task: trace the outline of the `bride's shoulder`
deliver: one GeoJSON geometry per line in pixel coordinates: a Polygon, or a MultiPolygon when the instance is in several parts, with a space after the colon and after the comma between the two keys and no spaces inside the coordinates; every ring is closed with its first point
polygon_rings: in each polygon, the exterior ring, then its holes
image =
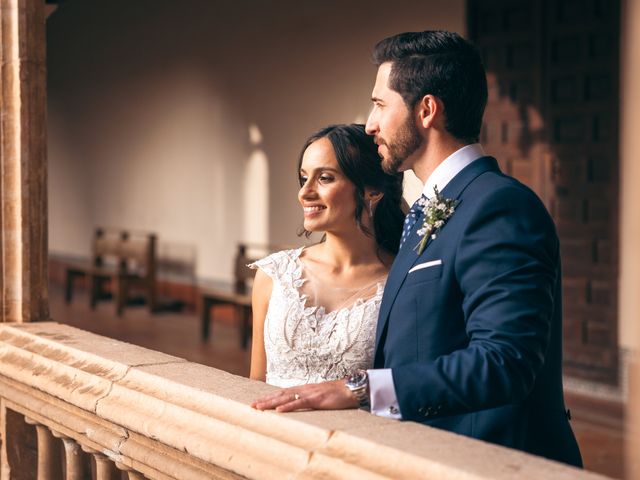
{"type": "Polygon", "coordinates": [[[306,247],[302,246],[302,247],[295,248],[282,250],[272,253],[264,259],[270,259],[274,261],[280,262],[293,261],[297,260],[301,255],[303,251],[306,251],[306,247]]]}
{"type": "Polygon", "coordinates": [[[304,246],[296,250],[297,256],[305,259],[306,260],[316,260],[320,257],[323,250],[324,245],[322,243],[313,244],[308,246],[304,246]]]}
{"type": "Polygon", "coordinates": [[[287,249],[274,252],[249,264],[248,266],[253,269],[261,269],[271,276],[280,269],[285,268],[289,265],[295,263],[297,259],[300,255],[304,247],[293,249],[287,249]]]}

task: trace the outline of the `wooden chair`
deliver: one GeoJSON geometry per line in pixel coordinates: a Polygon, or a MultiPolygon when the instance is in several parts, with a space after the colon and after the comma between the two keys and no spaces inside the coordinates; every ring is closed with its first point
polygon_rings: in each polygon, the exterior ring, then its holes
{"type": "Polygon", "coordinates": [[[246,349],[251,331],[252,303],[251,288],[253,279],[256,271],[246,266],[258,259],[248,255],[249,249],[268,253],[280,248],[274,246],[239,243],[237,247],[234,263],[234,283],[218,283],[214,285],[200,286],[201,308],[201,335],[203,340],[208,340],[210,333],[210,325],[213,319],[211,313],[215,305],[225,304],[233,306],[236,317],[239,321],[240,327],[240,343],[242,348],[246,349]]]}
{"type": "Polygon", "coordinates": [[[90,305],[93,310],[99,300],[114,298],[116,303],[116,312],[120,316],[123,312],[132,291],[142,292],[151,311],[155,311],[157,302],[156,295],[156,250],[157,238],[155,234],[138,232],[134,233],[124,230],[109,228],[97,228],[94,235],[92,248],[93,252],[91,262],[75,262],[67,266],[66,273],[66,291],[65,298],[67,303],[72,302],[74,283],[77,278],[87,278],[90,296],[90,305]],[[111,292],[105,287],[108,283],[111,288],[111,292]]]}

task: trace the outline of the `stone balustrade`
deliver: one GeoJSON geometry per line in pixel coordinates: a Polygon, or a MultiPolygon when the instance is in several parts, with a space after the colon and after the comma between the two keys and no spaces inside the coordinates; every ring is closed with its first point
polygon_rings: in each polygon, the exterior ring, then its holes
{"type": "Polygon", "coordinates": [[[301,412],[282,414],[256,411],[249,406],[252,399],[275,388],[181,359],[51,322],[0,325],[0,403],[2,447],[0,479],[121,479],[228,479],[239,478],[274,479],[292,478],[357,479],[403,478],[454,479],[594,479],[603,477],[522,453],[411,423],[382,419],[361,411],[301,412]]]}

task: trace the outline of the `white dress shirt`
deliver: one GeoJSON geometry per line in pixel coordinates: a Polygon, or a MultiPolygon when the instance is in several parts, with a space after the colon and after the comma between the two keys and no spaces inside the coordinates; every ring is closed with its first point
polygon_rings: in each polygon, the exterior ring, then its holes
{"type": "MultiPolygon", "coordinates": [[[[462,147],[444,160],[431,174],[424,185],[423,194],[428,198],[434,197],[434,186],[440,193],[451,180],[467,166],[479,158],[485,156],[484,150],[480,144],[476,143],[462,147]]],[[[392,375],[392,369],[368,369],[369,381],[371,413],[379,416],[402,420],[392,375]]]]}

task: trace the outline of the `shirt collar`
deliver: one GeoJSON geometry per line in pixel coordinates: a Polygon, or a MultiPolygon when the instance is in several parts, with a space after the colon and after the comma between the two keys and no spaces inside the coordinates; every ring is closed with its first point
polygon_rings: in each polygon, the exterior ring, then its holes
{"type": "Polygon", "coordinates": [[[467,166],[474,161],[486,155],[480,143],[475,143],[462,147],[453,153],[437,166],[428,178],[424,186],[423,193],[428,199],[434,196],[434,186],[441,192],[451,180],[467,166]]]}

